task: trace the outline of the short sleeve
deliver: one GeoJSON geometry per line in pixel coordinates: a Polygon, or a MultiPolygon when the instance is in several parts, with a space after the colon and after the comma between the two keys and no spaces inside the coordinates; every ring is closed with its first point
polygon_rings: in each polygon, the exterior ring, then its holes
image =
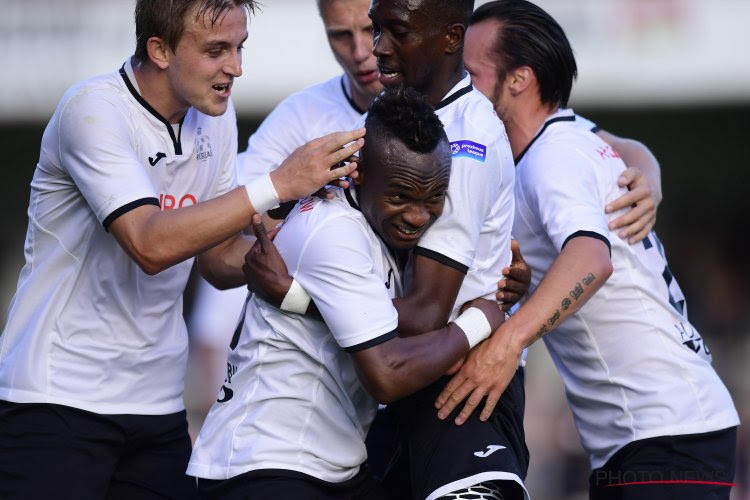
{"type": "Polygon", "coordinates": [[[116,97],[88,92],[72,97],[62,110],[59,122],[60,152],[62,164],[74,181],[99,221],[106,227],[118,216],[127,211],[143,204],[160,205],[156,191],[143,165],[136,156],[134,139],[126,114],[117,107],[116,97]]]}
{"type": "Polygon", "coordinates": [[[577,126],[584,130],[589,131],[595,133],[599,131],[600,127],[590,120],[586,118],[576,114],[575,117],[575,122],[577,126]]]}
{"type": "Polygon", "coordinates": [[[523,200],[517,200],[535,209],[544,228],[559,253],[571,237],[580,234],[589,235],[601,239],[609,244],[609,232],[600,193],[596,172],[597,164],[577,148],[559,142],[553,147],[548,147],[535,151],[529,151],[517,175],[523,200]]]}
{"type": "Polygon", "coordinates": [[[327,220],[325,224],[320,224],[308,238],[301,252],[298,264],[293,276],[310,295],[339,345],[349,351],[355,351],[376,345],[395,336],[398,323],[398,316],[382,277],[378,272],[364,228],[356,221],[348,217],[342,216],[327,220]]]}
{"type": "MultiPolygon", "coordinates": [[[[471,159],[456,161],[455,154],[451,169],[450,183],[443,213],[421,239],[416,250],[417,254],[424,255],[456,269],[465,274],[473,263],[486,215],[490,213],[492,205],[498,201],[497,197],[501,191],[500,185],[503,181],[503,161],[513,161],[508,157],[503,156],[495,140],[487,149],[484,162],[471,159]]],[[[507,190],[509,196],[512,196],[512,190],[507,190]]]]}

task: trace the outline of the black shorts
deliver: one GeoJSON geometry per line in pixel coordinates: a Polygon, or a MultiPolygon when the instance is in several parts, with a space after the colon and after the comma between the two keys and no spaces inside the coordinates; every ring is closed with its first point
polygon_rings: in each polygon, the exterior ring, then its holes
{"type": "Polygon", "coordinates": [[[357,475],[348,481],[337,483],[330,483],[299,472],[288,470],[265,469],[252,471],[239,475],[227,480],[198,479],[198,487],[201,500],[278,500],[282,499],[327,500],[383,500],[387,498],[381,485],[371,477],[364,466],[357,475]]]}
{"type": "MultiPolygon", "coordinates": [[[[525,399],[523,383],[523,370],[519,369],[500,399],[490,419],[484,423],[478,419],[483,401],[462,426],[455,425],[454,420],[463,405],[458,406],[447,420],[439,420],[434,405],[437,396],[451,378],[444,377],[426,388],[389,406],[379,413],[368,440],[375,461],[382,464],[389,431],[383,427],[393,426],[398,436],[395,452],[384,471],[380,473],[387,491],[396,498],[432,499],[476,484],[488,482],[506,485],[503,491],[504,498],[523,498],[526,494],[523,484],[527,471],[529,456],[524,437],[523,422],[525,399]]],[[[380,469],[384,465],[372,464],[380,469]]]]}
{"type": "Polygon", "coordinates": [[[50,404],[23,404],[0,401],[0,499],[130,499],[196,499],[197,493],[194,480],[184,473],[192,450],[184,412],[164,416],[137,415],[102,415],[66,406],[50,404]]]}
{"type": "Polygon", "coordinates": [[[614,454],[603,467],[593,470],[590,477],[590,500],[728,500],[735,473],[735,455],[737,431],[735,427],[710,433],[675,436],[664,436],[635,441],[625,446],[614,454]]]}

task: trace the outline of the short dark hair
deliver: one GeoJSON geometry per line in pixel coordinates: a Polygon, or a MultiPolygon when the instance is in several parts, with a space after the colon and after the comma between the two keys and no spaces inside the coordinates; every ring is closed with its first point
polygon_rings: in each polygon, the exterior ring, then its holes
{"type": "MultiPolygon", "coordinates": [[[[495,0],[480,6],[471,16],[471,25],[488,20],[495,20],[502,23],[497,35],[494,49],[501,62],[498,66],[505,72],[524,66],[529,66],[534,72],[539,83],[540,98],[544,104],[567,107],[573,83],[577,75],[577,67],[573,51],[562,27],[545,11],[536,5],[526,0],[495,0]]],[[[505,74],[501,74],[501,80],[505,79],[505,74]]]]}
{"type": "Polygon", "coordinates": [[[424,0],[423,3],[429,9],[430,13],[436,15],[446,24],[460,23],[468,27],[474,6],[474,0],[424,0]]]}
{"type": "Polygon", "coordinates": [[[184,32],[186,25],[186,18],[192,7],[197,6],[195,19],[202,18],[212,26],[219,21],[226,11],[236,6],[244,6],[250,14],[254,11],[256,5],[255,0],[137,0],[135,10],[136,43],[135,60],[142,63],[148,60],[147,45],[148,38],[157,37],[163,38],[170,49],[175,50],[184,32]]]}
{"type": "MultiPolygon", "coordinates": [[[[442,123],[435,113],[434,109],[427,101],[424,95],[411,88],[407,87],[395,89],[386,89],[379,94],[370,106],[365,123],[367,130],[367,136],[386,137],[396,138],[404,144],[408,149],[420,153],[428,153],[434,151],[440,143],[448,141],[442,123]]],[[[368,143],[367,137],[365,141],[365,149],[368,143]]]]}

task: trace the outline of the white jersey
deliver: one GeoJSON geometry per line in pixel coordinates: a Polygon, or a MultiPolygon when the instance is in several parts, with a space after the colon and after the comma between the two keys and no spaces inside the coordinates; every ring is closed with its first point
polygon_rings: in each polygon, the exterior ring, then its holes
{"type": "Polygon", "coordinates": [[[449,320],[457,318],[461,306],[467,301],[479,297],[494,299],[502,269],[511,263],[510,239],[514,208],[513,186],[515,174],[512,154],[503,123],[498,118],[489,100],[472,86],[470,79],[467,75],[453,88],[436,108],[436,113],[442,122],[452,150],[451,177],[444,210],[441,216],[420,240],[416,252],[450,266],[466,274],[449,320]]]}
{"type": "MultiPolygon", "coordinates": [[[[298,147],[314,139],[332,132],[352,129],[362,117],[363,110],[358,110],[345,86],[346,79],[343,74],[309,87],[286,98],[268,115],[248,141],[247,150],[238,155],[237,172],[239,184],[245,184],[259,176],[274,170],[298,147]]],[[[208,345],[225,347],[232,333],[247,294],[245,286],[221,292],[200,278],[193,309],[188,322],[192,335],[199,337],[199,341],[208,345]]]]}
{"type": "Polygon", "coordinates": [[[252,470],[267,469],[292,470],[330,482],[343,482],[355,476],[366,457],[364,441],[378,405],[360,385],[350,353],[394,338],[399,318],[392,302],[400,286],[400,274],[387,249],[365,220],[350,192],[339,191],[337,199],[329,201],[312,198],[303,199],[290,214],[274,241],[294,277],[312,297],[325,322],[296,314],[286,313],[253,296],[247,306],[243,324],[230,345],[227,377],[216,404],[210,410],[196,443],[188,469],[188,475],[212,479],[226,479],[252,470]]]}
{"type": "Polygon", "coordinates": [[[729,393],[711,366],[709,352],[700,335],[688,320],[684,298],[668,267],[661,244],[653,231],[642,243],[631,245],[608,231],[608,222],[623,212],[604,215],[604,205],[624,194],[625,188],[617,187],[617,178],[626,167],[615,151],[595,135],[577,126],[572,110],[561,110],[548,119],[536,137],[518,159],[516,193],[516,213],[513,232],[532,271],[532,294],[568,240],[578,234],[599,238],[611,245],[612,275],[599,291],[577,312],[544,338],[546,344],[562,378],[583,446],[589,455],[593,468],[601,467],[618,449],[633,441],[659,436],[710,432],[738,425],[739,421],[729,393]]]}
{"type": "Polygon", "coordinates": [[[180,125],[171,125],[141,98],[129,61],[120,71],[78,83],[65,94],[43,135],[40,160],[32,180],[25,259],[0,344],[0,399],[23,403],[55,403],[104,414],[167,414],[183,410],[183,382],[188,340],[182,315],[182,296],[192,264],[192,258],[153,276],[143,273],[107,230],[113,219],[141,205],[152,204],[166,210],[191,205],[220,195],[236,186],[236,121],[232,105],[222,117],[209,117],[191,108],[180,125]]]}

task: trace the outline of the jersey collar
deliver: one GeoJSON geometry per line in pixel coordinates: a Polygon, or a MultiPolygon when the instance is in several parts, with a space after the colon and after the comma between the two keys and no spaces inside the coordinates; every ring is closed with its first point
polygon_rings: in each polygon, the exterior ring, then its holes
{"type": "Polygon", "coordinates": [[[464,95],[467,94],[473,90],[473,88],[469,74],[465,73],[464,77],[454,86],[434,109],[437,110],[447,106],[464,95]]]}
{"type": "Polygon", "coordinates": [[[130,57],[120,69],[119,72],[126,86],[137,102],[156,118],[165,125],[173,144],[175,155],[182,155],[181,138],[181,132],[185,116],[180,121],[177,133],[172,124],[161,115],[144,99],[140,93],[131,63],[130,57]]]}
{"type": "Polygon", "coordinates": [[[575,114],[573,110],[569,108],[565,109],[561,108],[556,112],[548,117],[535,136],[518,156],[514,159],[514,163],[517,165],[535,142],[540,138],[551,124],[564,121],[567,122],[575,121],[575,114]]]}
{"type": "Polygon", "coordinates": [[[353,109],[355,111],[359,114],[362,115],[366,113],[366,110],[362,110],[354,101],[350,94],[347,87],[348,87],[345,74],[341,75],[340,83],[342,92],[347,101],[353,109]]]}

